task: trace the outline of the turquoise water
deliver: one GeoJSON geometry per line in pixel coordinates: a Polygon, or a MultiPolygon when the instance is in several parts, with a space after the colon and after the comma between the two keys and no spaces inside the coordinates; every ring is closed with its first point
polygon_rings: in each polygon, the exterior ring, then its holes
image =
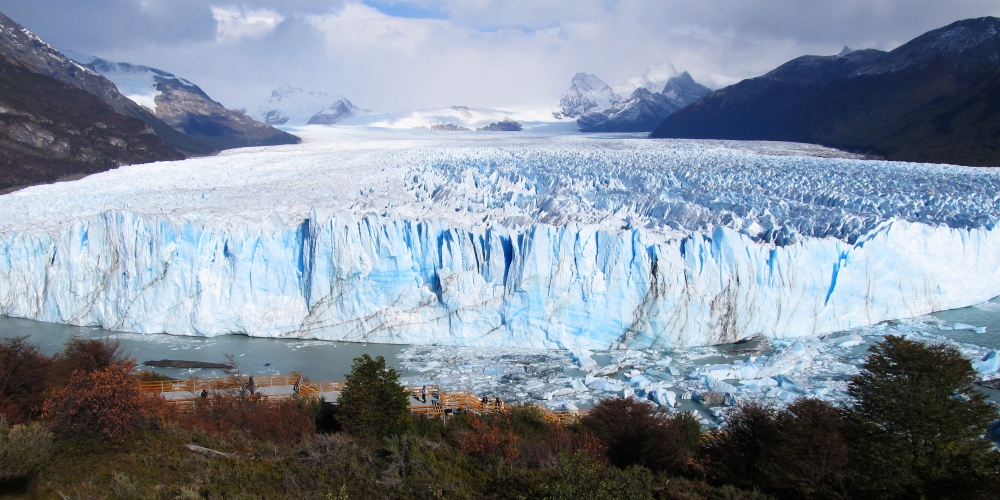
{"type": "Polygon", "coordinates": [[[190,337],[161,334],[137,334],[114,332],[92,327],[81,327],[39,322],[0,316],[0,338],[29,335],[31,342],[38,344],[43,352],[50,355],[61,351],[64,343],[72,336],[77,335],[87,338],[112,338],[119,341],[123,350],[137,359],[141,368],[175,378],[224,376],[221,369],[194,369],[149,368],[140,365],[147,360],[171,359],[223,363],[227,354],[233,355],[241,371],[247,374],[270,374],[300,371],[312,380],[343,380],[351,368],[353,359],[366,353],[372,356],[383,356],[389,366],[400,369],[396,355],[407,345],[373,344],[309,340],[254,338],[243,335],[229,335],[213,337],[190,337]]]}
{"type": "Polygon", "coordinates": [[[939,335],[945,336],[959,342],[972,344],[992,349],[1000,349],[1000,296],[984,303],[969,307],[939,312],[931,315],[944,321],[948,324],[960,323],[987,328],[986,333],[976,333],[971,330],[939,331],[939,335]]]}

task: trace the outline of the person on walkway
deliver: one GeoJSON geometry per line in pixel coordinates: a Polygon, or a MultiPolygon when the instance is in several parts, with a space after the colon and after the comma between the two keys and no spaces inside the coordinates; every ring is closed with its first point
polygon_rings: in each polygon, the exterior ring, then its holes
{"type": "Polygon", "coordinates": [[[247,385],[247,389],[250,395],[254,395],[256,388],[253,376],[251,375],[250,374],[247,385]]]}
{"type": "Polygon", "coordinates": [[[426,385],[424,385],[421,390],[422,400],[425,404],[426,403],[427,393],[427,389],[426,385]]]}
{"type": "Polygon", "coordinates": [[[200,397],[204,399],[208,397],[208,393],[206,389],[203,389],[200,394],[200,397]]]}

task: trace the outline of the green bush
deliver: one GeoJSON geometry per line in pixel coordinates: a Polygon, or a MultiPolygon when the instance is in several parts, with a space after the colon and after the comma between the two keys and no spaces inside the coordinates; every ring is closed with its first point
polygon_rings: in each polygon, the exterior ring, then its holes
{"type": "Polygon", "coordinates": [[[0,415],[0,482],[28,477],[36,472],[49,460],[53,448],[52,433],[42,425],[38,423],[10,426],[3,415],[0,415]]]}
{"type": "Polygon", "coordinates": [[[383,357],[371,358],[367,353],[356,359],[338,400],[340,422],[346,431],[358,437],[379,439],[390,436],[404,434],[412,430],[413,423],[409,406],[409,393],[399,383],[399,374],[392,368],[387,368],[383,357]]]}
{"type": "Polygon", "coordinates": [[[554,478],[548,486],[547,500],[618,500],[647,499],[652,497],[651,474],[648,469],[633,467],[624,470],[611,466],[606,466],[592,459],[586,452],[580,451],[572,455],[562,453],[559,463],[553,470],[554,478]]]}
{"type": "Polygon", "coordinates": [[[872,348],[861,373],[852,378],[848,391],[856,403],[847,411],[849,436],[852,447],[852,461],[861,495],[872,498],[967,498],[979,496],[993,498],[998,473],[996,452],[991,451],[991,443],[983,438],[986,429],[997,416],[997,410],[973,385],[977,375],[969,362],[954,348],[942,345],[928,346],[896,336],[890,336],[872,348]]]}

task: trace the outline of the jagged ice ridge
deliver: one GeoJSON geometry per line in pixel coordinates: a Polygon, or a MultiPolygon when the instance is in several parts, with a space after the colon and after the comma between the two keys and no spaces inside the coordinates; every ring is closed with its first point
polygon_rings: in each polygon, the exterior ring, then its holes
{"type": "Polygon", "coordinates": [[[777,339],[807,336],[978,303],[1000,294],[1000,236],[994,229],[1000,209],[1000,176],[996,170],[827,158],[838,153],[815,146],[775,143],[643,140],[593,136],[493,135],[318,127],[301,129],[304,145],[232,150],[210,158],[125,167],[70,183],[34,187],[0,197],[0,312],[10,316],[128,331],[193,335],[244,334],[382,342],[572,348],[675,347],[728,342],[760,333],[777,339]]]}

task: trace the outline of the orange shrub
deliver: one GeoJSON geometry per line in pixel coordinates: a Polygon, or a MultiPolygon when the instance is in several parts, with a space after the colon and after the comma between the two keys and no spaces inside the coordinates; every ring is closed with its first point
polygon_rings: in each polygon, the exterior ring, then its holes
{"type": "Polygon", "coordinates": [[[142,392],[138,380],[130,376],[135,361],[113,364],[91,372],[75,371],[65,387],[54,390],[44,402],[43,413],[53,431],[69,435],[102,437],[118,443],[129,435],[142,420],[149,397],[142,392]]]}
{"type": "Polygon", "coordinates": [[[502,430],[494,423],[489,423],[480,418],[473,415],[468,420],[469,429],[460,438],[461,449],[464,453],[486,461],[501,460],[508,464],[512,463],[519,457],[519,451],[517,446],[518,436],[508,430],[502,430]]]}
{"type": "Polygon", "coordinates": [[[173,417],[177,423],[186,428],[217,434],[224,434],[236,431],[243,431],[255,439],[279,443],[295,443],[314,431],[315,420],[311,410],[304,402],[284,401],[266,402],[254,397],[228,394],[216,394],[210,397],[198,399],[192,412],[178,413],[173,417]]]}

